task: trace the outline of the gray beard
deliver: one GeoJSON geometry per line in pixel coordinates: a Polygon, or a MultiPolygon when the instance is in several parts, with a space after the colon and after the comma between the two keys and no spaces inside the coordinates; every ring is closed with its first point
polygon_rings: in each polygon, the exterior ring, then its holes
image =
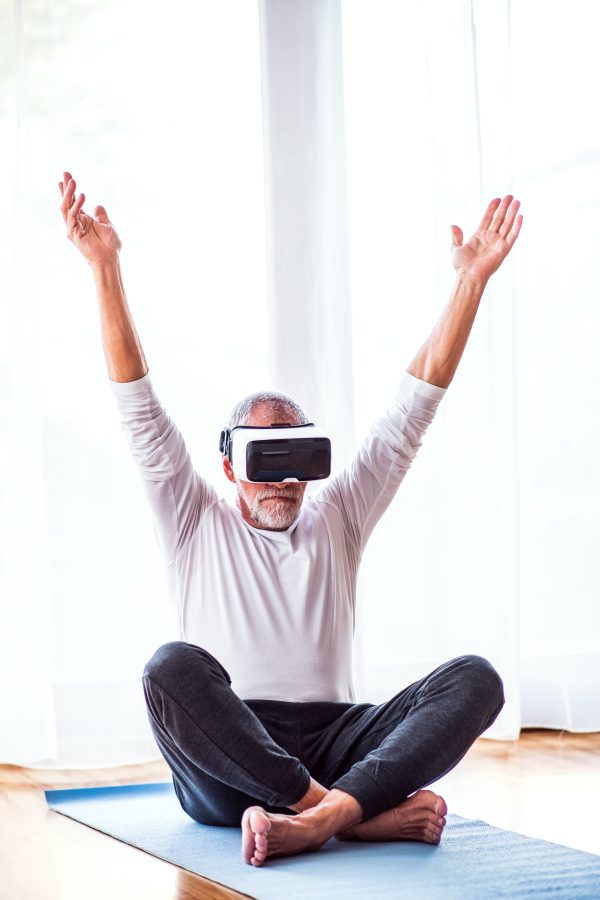
{"type": "MultiPolygon", "coordinates": [[[[258,524],[270,530],[277,531],[285,531],[294,523],[299,514],[301,505],[295,492],[286,495],[285,490],[266,488],[258,492],[250,509],[251,516],[258,524]],[[261,502],[266,499],[281,496],[288,497],[295,502],[281,501],[266,505],[261,502]]],[[[237,484],[242,496],[246,499],[242,485],[238,480],[237,484]]]]}

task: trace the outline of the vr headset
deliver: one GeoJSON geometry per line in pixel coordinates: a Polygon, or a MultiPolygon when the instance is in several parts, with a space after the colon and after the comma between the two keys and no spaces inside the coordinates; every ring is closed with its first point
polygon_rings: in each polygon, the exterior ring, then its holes
{"type": "Polygon", "coordinates": [[[229,459],[238,479],[257,483],[306,482],[327,478],[331,471],[331,442],[324,430],[311,423],[306,425],[277,424],[263,427],[243,426],[222,430],[218,449],[229,459]]]}

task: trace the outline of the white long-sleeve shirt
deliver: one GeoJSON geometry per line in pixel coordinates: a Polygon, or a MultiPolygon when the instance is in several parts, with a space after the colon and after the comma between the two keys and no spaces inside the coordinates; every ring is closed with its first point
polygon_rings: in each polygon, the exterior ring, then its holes
{"type": "Polygon", "coordinates": [[[219,660],[231,677],[233,690],[242,698],[293,701],[353,701],[352,657],[357,575],[362,552],[375,525],[388,506],[412,462],[445,391],[404,373],[390,411],[375,422],[352,464],[328,482],[320,491],[305,498],[298,518],[285,533],[258,529],[245,522],[238,508],[225,500],[195,471],[181,435],[158,400],[148,376],[132,383],[112,383],[124,430],[144,485],[167,572],[169,594],[177,617],[180,639],[203,647],[219,660]]]}

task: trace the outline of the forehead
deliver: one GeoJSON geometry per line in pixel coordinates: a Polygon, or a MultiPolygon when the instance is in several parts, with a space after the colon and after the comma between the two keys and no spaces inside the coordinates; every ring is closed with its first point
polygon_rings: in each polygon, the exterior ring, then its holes
{"type": "Polygon", "coordinates": [[[298,417],[294,415],[291,411],[279,411],[268,404],[263,404],[256,408],[249,417],[246,423],[247,426],[262,427],[269,426],[272,424],[286,424],[295,425],[300,424],[298,417]]]}

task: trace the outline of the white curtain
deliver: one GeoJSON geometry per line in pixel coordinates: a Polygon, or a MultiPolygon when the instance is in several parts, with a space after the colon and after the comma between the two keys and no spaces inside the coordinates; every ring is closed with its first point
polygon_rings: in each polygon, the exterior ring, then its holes
{"type": "Polygon", "coordinates": [[[90,207],[103,202],[121,234],[125,284],[158,392],[183,431],[197,467],[225,492],[227,483],[219,469],[218,436],[230,408],[245,394],[268,384],[265,324],[267,312],[258,9],[242,0],[222,4],[175,1],[169,5],[135,0],[95,0],[90,4],[18,1],[0,6],[0,156],[4,176],[0,183],[0,398],[0,513],[2,528],[0,599],[0,762],[90,766],[133,762],[158,756],[145,713],[141,683],[142,666],[160,644],[177,636],[167,603],[164,576],[142,494],[121,434],[103,362],[93,285],[87,265],[65,237],[57,184],[65,167],[75,175],[90,207]]]}
{"type": "Polygon", "coordinates": [[[598,458],[600,435],[595,365],[600,328],[597,213],[600,202],[600,128],[592,110],[600,63],[593,41],[598,21],[593,5],[578,0],[567,8],[537,0],[490,3],[479,0],[425,0],[420,4],[342,0],[343,15],[350,228],[358,427],[363,432],[376,409],[384,406],[399,368],[407,364],[450,293],[453,277],[449,259],[449,225],[458,224],[470,234],[488,200],[509,191],[522,199],[525,223],[513,255],[488,287],[463,363],[401,494],[374,535],[363,564],[364,605],[363,640],[367,698],[378,699],[448,657],[465,652],[481,653],[493,661],[505,680],[508,704],[488,737],[514,738],[522,724],[586,731],[600,729],[600,575],[597,553],[600,517],[598,458]]]}
{"type": "MultiPolygon", "coordinates": [[[[13,100],[12,123],[3,115],[0,146],[12,148],[11,158],[3,160],[3,169],[14,175],[15,191],[20,203],[7,205],[12,219],[2,221],[0,268],[4,276],[0,300],[0,355],[2,394],[0,409],[1,499],[6,514],[1,524],[0,681],[0,722],[11,726],[0,730],[0,759],[41,758],[55,754],[56,738],[52,697],[50,691],[48,548],[43,482],[43,409],[39,391],[44,376],[36,346],[39,332],[38,307],[34,300],[34,281],[29,253],[33,202],[30,163],[31,129],[25,60],[25,23],[21,6],[15,8],[13,43],[4,46],[2,56],[10,65],[13,100]],[[5,290],[7,273],[12,273],[12,290],[5,290]]],[[[3,209],[8,199],[3,186],[3,209]]]]}
{"type": "Polygon", "coordinates": [[[341,465],[391,396],[398,378],[427,334],[450,291],[449,224],[473,230],[486,200],[508,189],[524,201],[525,225],[514,254],[488,289],[462,366],[406,482],[370,541],[363,565],[356,661],[360,698],[378,702],[449,657],[469,651],[489,656],[506,680],[508,705],[489,736],[512,739],[522,724],[600,730],[599,477],[597,465],[600,431],[594,367],[599,334],[597,216],[600,199],[600,142],[592,92],[599,76],[593,7],[577,0],[567,10],[540,0],[423,0],[420,5],[381,0],[270,0],[188,4],[106,0],[85,4],[16,0],[0,10],[0,156],[6,177],[0,183],[0,518],[0,761],[54,765],[108,765],[156,757],[139,685],[142,667],[157,645],[174,637],[158,553],[107,386],[90,273],[64,235],[56,183],[69,167],[92,206],[102,201],[121,231],[127,290],[159,393],[184,433],[198,469],[225,491],[215,441],[229,408],[242,396],[267,384],[290,391],[333,432],[341,465]]]}
{"type": "Polygon", "coordinates": [[[259,0],[260,19],[264,139],[271,378],[273,386],[298,400],[312,420],[326,428],[332,439],[334,471],[349,463],[355,448],[353,347],[348,234],[341,13],[340,0],[259,0]]]}

